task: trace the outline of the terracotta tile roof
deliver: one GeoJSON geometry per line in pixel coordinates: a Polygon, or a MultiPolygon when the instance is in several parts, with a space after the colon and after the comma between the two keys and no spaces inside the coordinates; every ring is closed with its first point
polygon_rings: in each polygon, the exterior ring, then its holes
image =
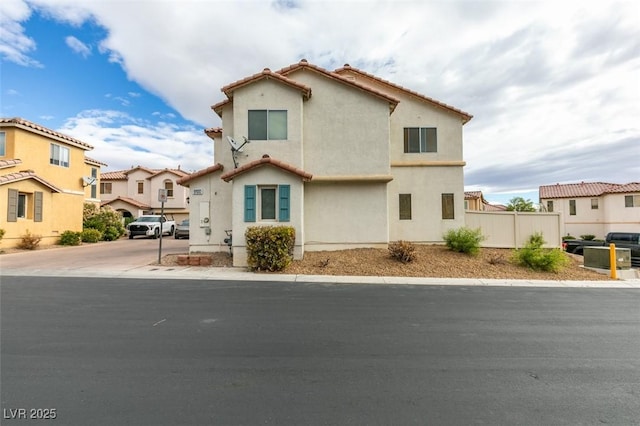
{"type": "Polygon", "coordinates": [[[200,170],[190,174],[175,181],[180,185],[184,186],[188,186],[187,184],[191,181],[197,178],[213,173],[217,171],[223,171],[223,165],[219,163],[212,166],[200,170]]]}
{"type": "Polygon", "coordinates": [[[104,181],[105,180],[127,180],[127,174],[126,176],[124,169],[119,171],[105,172],[100,174],[100,179],[104,181]]]}
{"type": "Polygon", "coordinates": [[[128,174],[134,171],[138,170],[142,170],[147,172],[151,174],[153,174],[158,170],[154,169],[151,169],[143,166],[137,165],[139,166],[133,167],[130,169],[123,172],[126,174],[128,174]]]}
{"type": "Polygon", "coordinates": [[[487,202],[482,203],[484,207],[484,211],[507,211],[507,207],[503,205],[499,204],[491,204],[487,202]]]}
{"type": "Polygon", "coordinates": [[[427,102],[436,106],[453,112],[461,116],[463,120],[463,124],[465,124],[473,118],[473,116],[461,110],[426,96],[419,93],[373,75],[354,67],[351,67],[349,64],[345,64],[342,68],[338,68],[333,72],[340,74],[351,72],[365,77],[406,93],[419,99],[427,102]]]}
{"type": "Polygon", "coordinates": [[[217,115],[221,117],[222,115],[222,110],[224,106],[231,103],[231,100],[229,99],[225,99],[227,100],[224,100],[211,106],[211,108],[217,115]]]}
{"type": "Polygon", "coordinates": [[[98,160],[93,159],[89,157],[85,156],[85,162],[95,165],[107,167],[108,165],[98,160]]]}
{"type": "Polygon", "coordinates": [[[481,191],[465,191],[464,194],[464,198],[465,200],[476,199],[480,199],[484,200],[483,195],[481,191]]]}
{"type": "Polygon", "coordinates": [[[8,159],[4,160],[0,160],[0,169],[4,168],[13,167],[22,163],[22,160],[18,159],[8,159]]]}
{"type": "Polygon", "coordinates": [[[396,98],[386,93],[380,91],[373,88],[351,80],[335,72],[332,72],[318,66],[311,64],[303,58],[299,63],[288,66],[277,71],[278,74],[287,75],[300,70],[310,70],[350,86],[360,89],[384,100],[390,103],[390,110],[393,111],[400,101],[396,98]]]}
{"type": "Polygon", "coordinates": [[[34,171],[30,170],[27,170],[0,176],[0,185],[2,185],[24,180],[31,179],[35,180],[44,185],[50,188],[52,192],[56,192],[60,193],[62,190],[44,179],[36,175],[34,171]]]}
{"type": "Polygon", "coordinates": [[[121,201],[134,206],[140,209],[151,209],[151,206],[136,200],[128,197],[119,196],[109,201],[107,201],[101,202],[101,206],[103,206],[111,204],[117,201],[121,201]]]}
{"type": "Polygon", "coordinates": [[[262,72],[258,73],[235,82],[223,87],[221,90],[230,100],[233,96],[233,91],[260,80],[267,79],[272,79],[289,86],[302,92],[303,98],[306,100],[311,97],[311,88],[294,80],[288,78],[278,73],[273,72],[268,68],[264,68],[262,72]]]}
{"type": "Polygon", "coordinates": [[[640,192],[640,182],[635,182],[624,184],[620,184],[600,182],[583,182],[572,184],[560,184],[539,186],[539,198],[544,199],[594,197],[609,193],[621,193],[640,192]]]}
{"type": "Polygon", "coordinates": [[[187,176],[190,174],[180,169],[172,169],[166,168],[164,169],[158,169],[154,170],[154,173],[146,179],[150,179],[156,176],[166,172],[182,177],[187,176]]]}
{"type": "Polygon", "coordinates": [[[220,178],[227,182],[228,182],[241,174],[262,166],[265,165],[269,165],[280,169],[299,176],[305,181],[310,181],[312,178],[312,174],[306,172],[293,166],[278,160],[273,159],[265,154],[262,158],[248,163],[238,168],[224,174],[220,178]]]}
{"type": "Polygon", "coordinates": [[[211,138],[213,138],[214,135],[221,135],[223,131],[224,130],[220,127],[216,127],[214,128],[208,128],[204,130],[204,133],[211,138]]]}
{"type": "Polygon", "coordinates": [[[26,128],[26,130],[34,130],[63,140],[83,149],[89,150],[93,149],[93,146],[79,140],[55,131],[21,118],[16,117],[14,118],[0,118],[0,127],[17,127],[26,128]]]}

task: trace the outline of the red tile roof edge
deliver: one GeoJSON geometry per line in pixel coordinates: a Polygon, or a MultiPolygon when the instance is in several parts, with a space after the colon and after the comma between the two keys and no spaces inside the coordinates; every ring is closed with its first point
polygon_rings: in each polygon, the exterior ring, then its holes
{"type": "Polygon", "coordinates": [[[109,165],[98,160],[85,156],[85,162],[90,163],[96,165],[107,167],[109,165]]]}
{"type": "Polygon", "coordinates": [[[22,164],[22,160],[20,159],[6,159],[4,160],[0,160],[0,169],[4,168],[13,167],[17,165],[22,164]]]}
{"type": "Polygon", "coordinates": [[[223,164],[218,163],[214,165],[187,175],[181,178],[176,181],[179,185],[186,186],[191,181],[195,179],[215,172],[220,170],[221,172],[224,168],[223,164]]]}
{"type": "Polygon", "coordinates": [[[71,143],[84,149],[91,150],[94,148],[92,145],[58,132],[19,117],[15,117],[13,118],[0,118],[0,127],[6,127],[1,124],[7,124],[17,126],[21,126],[44,133],[48,135],[56,137],[63,140],[71,143]]]}
{"type": "Polygon", "coordinates": [[[304,98],[308,100],[311,96],[311,88],[303,84],[278,73],[272,72],[269,68],[265,68],[260,72],[252,75],[225,86],[220,90],[230,99],[233,97],[232,92],[242,87],[263,79],[274,79],[302,92],[304,98]]]}
{"type": "Polygon", "coordinates": [[[62,193],[61,189],[44,179],[38,176],[35,172],[31,170],[17,172],[4,175],[0,176],[0,185],[2,185],[10,183],[29,179],[33,179],[37,181],[43,185],[48,187],[54,192],[62,193]]]}
{"type": "Polygon", "coordinates": [[[102,206],[108,205],[117,201],[122,201],[128,204],[130,204],[136,207],[144,209],[149,209],[152,207],[151,206],[128,197],[119,196],[111,200],[105,201],[100,204],[102,206]]]}
{"type": "Polygon", "coordinates": [[[306,172],[293,166],[281,161],[273,159],[265,154],[262,158],[250,162],[238,168],[224,174],[220,177],[226,182],[229,182],[239,175],[261,166],[266,165],[270,165],[285,171],[296,175],[300,177],[305,181],[310,181],[312,178],[312,174],[306,172]]]}
{"type": "Polygon", "coordinates": [[[624,184],[619,184],[603,182],[582,182],[578,183],[566,184],[544,185],[539,187],[539,199],[571,198],[591,197],[614,193],[619,193],[640,192],[640,182],[632,182],[624,184]]]}
{"type": "Polygon", "coordinates": [[[473,115],[447,104],[434,99],[402,86],[376,76],[349,65],[350,64],[345,64],[344,66],[335,70],[334,72],[339,75],[344,72],[352,71],[353,72],[399,90],[408,94],[435,105],[436,106],[451,111],[463,117],[463,124],[465,124],[473,118],[473,115]]]}

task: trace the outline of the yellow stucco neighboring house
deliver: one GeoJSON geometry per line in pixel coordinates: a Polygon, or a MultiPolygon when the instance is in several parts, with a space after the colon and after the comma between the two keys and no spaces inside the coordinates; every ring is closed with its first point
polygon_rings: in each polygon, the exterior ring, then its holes
{"type": "Polygon", "coordinates": [[[100,168],[106,164],[85,156],[86,151],[94,149],[89,144],[21,118],[0,118],[0,229],[5,229],[5,234],[0,243],[0,248],[9,248],[17,246],[26,233],[42,236],[41,245],[56,244],[64,230],[81,231],[83,223],[83,204],[87,202],[100,203],[98,190],[99,184],[100,168]]]}

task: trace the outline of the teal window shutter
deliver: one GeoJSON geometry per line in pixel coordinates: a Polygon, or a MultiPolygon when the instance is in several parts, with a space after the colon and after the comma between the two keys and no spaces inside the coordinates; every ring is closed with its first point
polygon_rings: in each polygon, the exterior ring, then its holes
{"type": "Polygon", "coordinates": [[[281,185],[277,188],[279,188],[279,221],[284,222],[288,222],[290,219],[290,185],[281,185]]]}
{"type": "Polygon", "coordinates": [[[244,213],[244,218],[245,222],[256,222],[256,185],[245,185],[245,189],[244,194],[245,198],[244,213]]]}

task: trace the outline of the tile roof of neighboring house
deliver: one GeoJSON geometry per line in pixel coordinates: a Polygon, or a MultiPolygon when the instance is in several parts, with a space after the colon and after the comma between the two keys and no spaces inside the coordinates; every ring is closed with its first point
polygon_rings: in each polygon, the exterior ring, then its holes
{"type": "Polygon", "coordinates": [[[127,180],[127,175],[126,175],[124,170],[119,170],[121,171],[104,172],[100,174],[100,179],[104,181],[105,180],[127,180]]]}
{"type": "Polygon", "coordinates": [[[265,165],[269,165],[299,176],[305,181],[310,181],[312,178],[312,174],[306,172],[293,166],[278,160],[273,159],[265,154],[261,159],[255,160],[222,175],[221,177],[224,181],[228,182],[241,174],[262,166],[265,165]]]}
{"type": "Polygon", "coordinates": [[[195,172],[181,178],[177,180],[178,185],[187,186],[186,184],[195,179],[209,174],[214,172],[223,170],[223,165],[217,162],[217,164],[195,172]]]}
{"type": "Polygon", "coordinates": [[[22,160],[18,159],[9,159],[5,160],[0,160],[0,169],[4,168],[13,167],[22,163],[22,160]]]}
{"type": "Polygon", "coordinates": [[[111,204],[117,201],[121,201],[134,206],[140,209],[149,209],[152,207],[150,206],[137,200],[127,197],[119,196],[109,201],[107,201],[101,202],[101,206],[103,206],[111,204]]]}
{"type": "Polygon", "coordinates": [[[26,130],[39,132],[68,142],[77,147],[87,150],[93,149],[93,146],[79,140],[55,131],[21,118],[16,117],[14,118],[0,118],[0,127],[15,126],[26,128],[26,130]]]}
{"type": "Polygon", "coordinates": [[[640,182],[635,182],[624,184],[620,184],[600,182],[583,182],[572,184],[560,184],[539,186],[539,199],[545,199],[591,197],[599,196],[604,194],[613,193],[619,193],[640,192],[640,182]]]}
{"type": "Polygon", "coordinates": [[[481,199],[484,201],[483,195],[481,191],[465,191],[464,194],[464,198],[465,200],[474,199],[481,199]]]}
{"type": "Polygon", "coordinates": [[[471,120],[473,117],[472,115],[459,109],[426,96],[419,93],[373,75],[354,67],[352,67],[348,64],[345,64],[342,68],[338,68],[334,72],[338,74],[349,72],[353,72],[399,90],[436,106],[453,112],[461,116],[464,124],[471,120]]]}
{"type": "Polygon", "coordinates": [[[299,70],[310,70],[323,75],[332,79],[367,92],[390,103],[390,110],[393,111],[400,101],[396,98],[388,94],[371,87],[349,79],[339,74],[309,63],[306,59],[303,59],[296,64],[294,64],[277,71],[278,74],[287,75],[299,70]]]}
{"type": "Polygon", "coordinates": [[[137,170],[142,170],[147,172],[151,174],[153,174],[158,170],[156,169],[152,169],[142,166],[138,165],[122,172],[126,173],[124,174],[128,174],[137,170]]]}
{"type": "Polygon", "coordinates": [[[88,157],[85,156],[85,162],[89,163],[90,164],[107,167],[108,166],[107,164],[95,159],[88,157]]]}
{"type": "Polygon", "coordinates": [[[221,135],[223,131],[224,130],[220,127],[216,127],[214,128],[208,128],[204,130],[204,133],[208,136],[213,139],[215,135],[221,135]]]}
{"type": "Polygon", "coordinates": [[[230,100],[233,96],[233,91],[247,85],[263,79],[273,79],[300,91],[302,94],[305,101],[311,97],[311,88],[299,82],[288,78],[282,74],[273,72],[268,68],[264,68],[263,71],[235,82],[223,87],[221,90],[230,100]]]}
{"type": "Polygon", "coordinates": [[[41,184],[50,188],[52,192],[56,192],[60,193],[62,190],[44,179],[36,175],[34,171],[28,170],[9,174],[0,176],[0,185],[2,185],[24,180],[31,179],[38,181],[41,184]]]}
{"type": "Polygon", "coordinates": [[[222,108],[226,105],[231,103],[231,101],[230,99],[226,99],[222,101],[215,104],[211,106],[211,108],[217,115],[221,117],[222,113],[222,108]]]}
{"type": "Polygon", "coordinates": [[[486,202],[483,203],[484,209],[484,211],[507,211],[507,207],[503,205],[499,204],[493,204],[486,202]]]}
{"type": "Polygon", "coordinates": [[[164,169],[160,169],[155,171],[151,176],[147,177],[147,179],[150,179],[156,176],[166,172],[171,173],[177,176],[182,177],[187,176],[190,174],[180,169],[172,169],[166,168],[164,169]]]}

